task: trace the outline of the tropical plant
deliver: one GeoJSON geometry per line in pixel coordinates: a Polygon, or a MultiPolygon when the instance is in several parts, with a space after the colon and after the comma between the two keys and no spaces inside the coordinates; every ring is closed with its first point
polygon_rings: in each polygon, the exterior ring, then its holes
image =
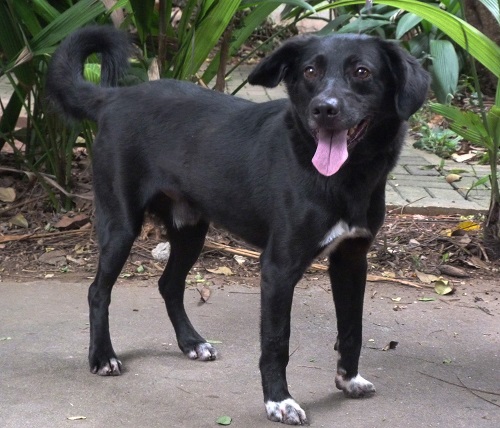
{"type": "Polygon", "coordinates": [[[234,56],[242,45],[267,18],[275,10],[283,3],[288,3],[302,10],[315,11],[305,0],[243,0],[239,1],[229,0],[188,0],[184,2],[180,21],[175,25],[170,19],[172,8],[172,0],[159,0],[156,10],[154,0],[129,0],[130,14],[137,29],[144,56],[150,64],[153,58],[158,60],[159,76],[164,77],[202,81],[205,85],[210,83],[220,68],[226,65],[220,58],[234,56]],[[239,27],[234,29],[232,24],[235,14],[246,12],[239,27]],[[227,43],[221,45],[217,52],[213,51],[224,34],[227,43]]]}
{"type": "MultiPolygon", "coordinates": [[[[431,103],[431,109],[449,120],[451,130],[465,139],[486,149],[488,161],[490,166],[490,174],[479,179],[472,187],[489,181],[491,188],[489,211],[485,221],[485,246],[492,257],[496,259],[500,258],[500,191],[498,169],[500,146],[500,85],[498,85],[495,103],[488,112],[485,108],[479,90],[480,114],[470,111],[463,111],[456,107],[435,103],[431,103]]],[[[479,82],[475,74],[476,85],[479,89],[479,82]]]]}
{"type": "Polygon", "coordinates": [[[449,158],[452,154],[456,152],[460,144],[461,137],[451,130],[447,128],[439,127],[435,128],[430,126],[426,123],[420,123],[417,138],[413,147],[433,153],[442,158],[449,158]]]}
{"type": "Polygon", "coordinates": [[[0,76],[5,75],[12,85],[12,95],[7,104],[2,106],[2,116],[0,120],[0,149],[7,141],[16,151],[15,140],[21,141],[24,146],[22,152],[16,158],[22,160],[19,165],[36,173],[47,190],[54,206],[62,206],[69,207],[70,200],[65,197],[65,190],[61,200],[50,190],[48,182],[63,190],[71,187],[71,163],[73,156],[73,149],[80,133],[85,132],[90,136],[89,125],[65,125],[45,108],[43,90],[46,71],[50,53],[54,51],[58,43],[74,30],[97,19],[106,20],[106,10],[102,2],[98,0],[65,1],[27,0],[8,0],[0,2],[0,47],[3,55],[0,76]],[[23,109],[27,117],[27,126],[20,130],[15,130],[20,114],[23,109]]]}

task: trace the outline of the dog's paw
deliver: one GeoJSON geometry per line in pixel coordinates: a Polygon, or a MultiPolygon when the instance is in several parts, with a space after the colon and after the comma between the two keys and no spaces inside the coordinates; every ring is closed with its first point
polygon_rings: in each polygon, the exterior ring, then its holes
{"type": "Polygon", "coordinates": [[[357,398],[368,397],[374,394],[376,390],[374,385],[370,382],[365,379],[361,376],[359,374],[353,378],[346,380],[343,375],[338,373],[336,376],[335,381],[336,387],[340,390],[342,390],[347,397],[353,398],[357,398]]]}
{"type": "Polygon", "coordinates": [[[291,398],[279,402],[269,401],[265,403],[267,416],[271,421],[280,422],[290,425],[309,425],[304,410],[291,398]]]}
{"type": "Polygon", "coordinates": [[[206,343],[201,343],[197,344],[194,348],[186,352],[187,356],[191,359],[198,359],[202,361],[209,361],[217,359],[217,349],[210,344],[205,342],[206,343]]]}
{"type": "Polygon", "coordinates": [[[93,374],[97,374],[101,376],[117,376],[121,374],[122,369],[122,365],[121,361],[114,357],[106,360],[102,362],[98,362],[92,365],[91,366],[91,371],[93,374]]]}

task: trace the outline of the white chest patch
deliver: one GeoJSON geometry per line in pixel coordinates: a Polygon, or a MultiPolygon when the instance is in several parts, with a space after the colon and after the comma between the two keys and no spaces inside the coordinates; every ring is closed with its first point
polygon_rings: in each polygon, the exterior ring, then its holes
{"type": "Polygon", "coordinates": [[[320,246],[323,247],[327,246],[331,243],[337,238],[350,231],[348,224],[343,220],[339,220],[328,232],[320,243],[320,246]]]}
{"type": "Polygon", "coordinates": [[[333,252],[339,244],[341,242],[345,239],[364,238],[371,240],[372,238],[372,234],[367,228],[355,226],[351,227],[343,220],[339,220],[327,233],[319,244],[321,250],[321,254],[326,256],[333,252]]]}

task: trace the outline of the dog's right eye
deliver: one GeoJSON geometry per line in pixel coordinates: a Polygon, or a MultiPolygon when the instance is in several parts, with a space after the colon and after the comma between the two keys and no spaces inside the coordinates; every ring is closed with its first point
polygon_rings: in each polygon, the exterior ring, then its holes
{"type": "Polygon", "coordinates": [[[317,77],[317,72],[315,68],[311,66],[307,66],[304,70],[304,77],[307,79],[313,79],[317,77]]]}
{"type": "Polygon", "coordinates": [[[371,75],[371,74],[370,70],[365,67],[364,67],[361,66],[356,69],[354,74],[355,76],[356,77],[362,80],[369,78],[371,75]]]}

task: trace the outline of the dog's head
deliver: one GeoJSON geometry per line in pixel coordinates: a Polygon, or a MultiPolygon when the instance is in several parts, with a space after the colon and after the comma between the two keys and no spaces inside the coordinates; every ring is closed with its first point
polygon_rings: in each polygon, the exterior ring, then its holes
{"type": "Polygon", "coordinates": [[[348,157],[349,150],[362,140],[370,126],[385,118],[404,122],[423,104],[428,90],[429,76],[412,56],[395,44],[374,37],[354,35],[335,35],[326,37],[306,36],[291,39],[262,61],[249,76],[249,83],[275,88],[283,79],[286,85],[296,115],[315,139],[317,147],[313,163],[321,174],[328,176],[336,173],[348,157]]]}

